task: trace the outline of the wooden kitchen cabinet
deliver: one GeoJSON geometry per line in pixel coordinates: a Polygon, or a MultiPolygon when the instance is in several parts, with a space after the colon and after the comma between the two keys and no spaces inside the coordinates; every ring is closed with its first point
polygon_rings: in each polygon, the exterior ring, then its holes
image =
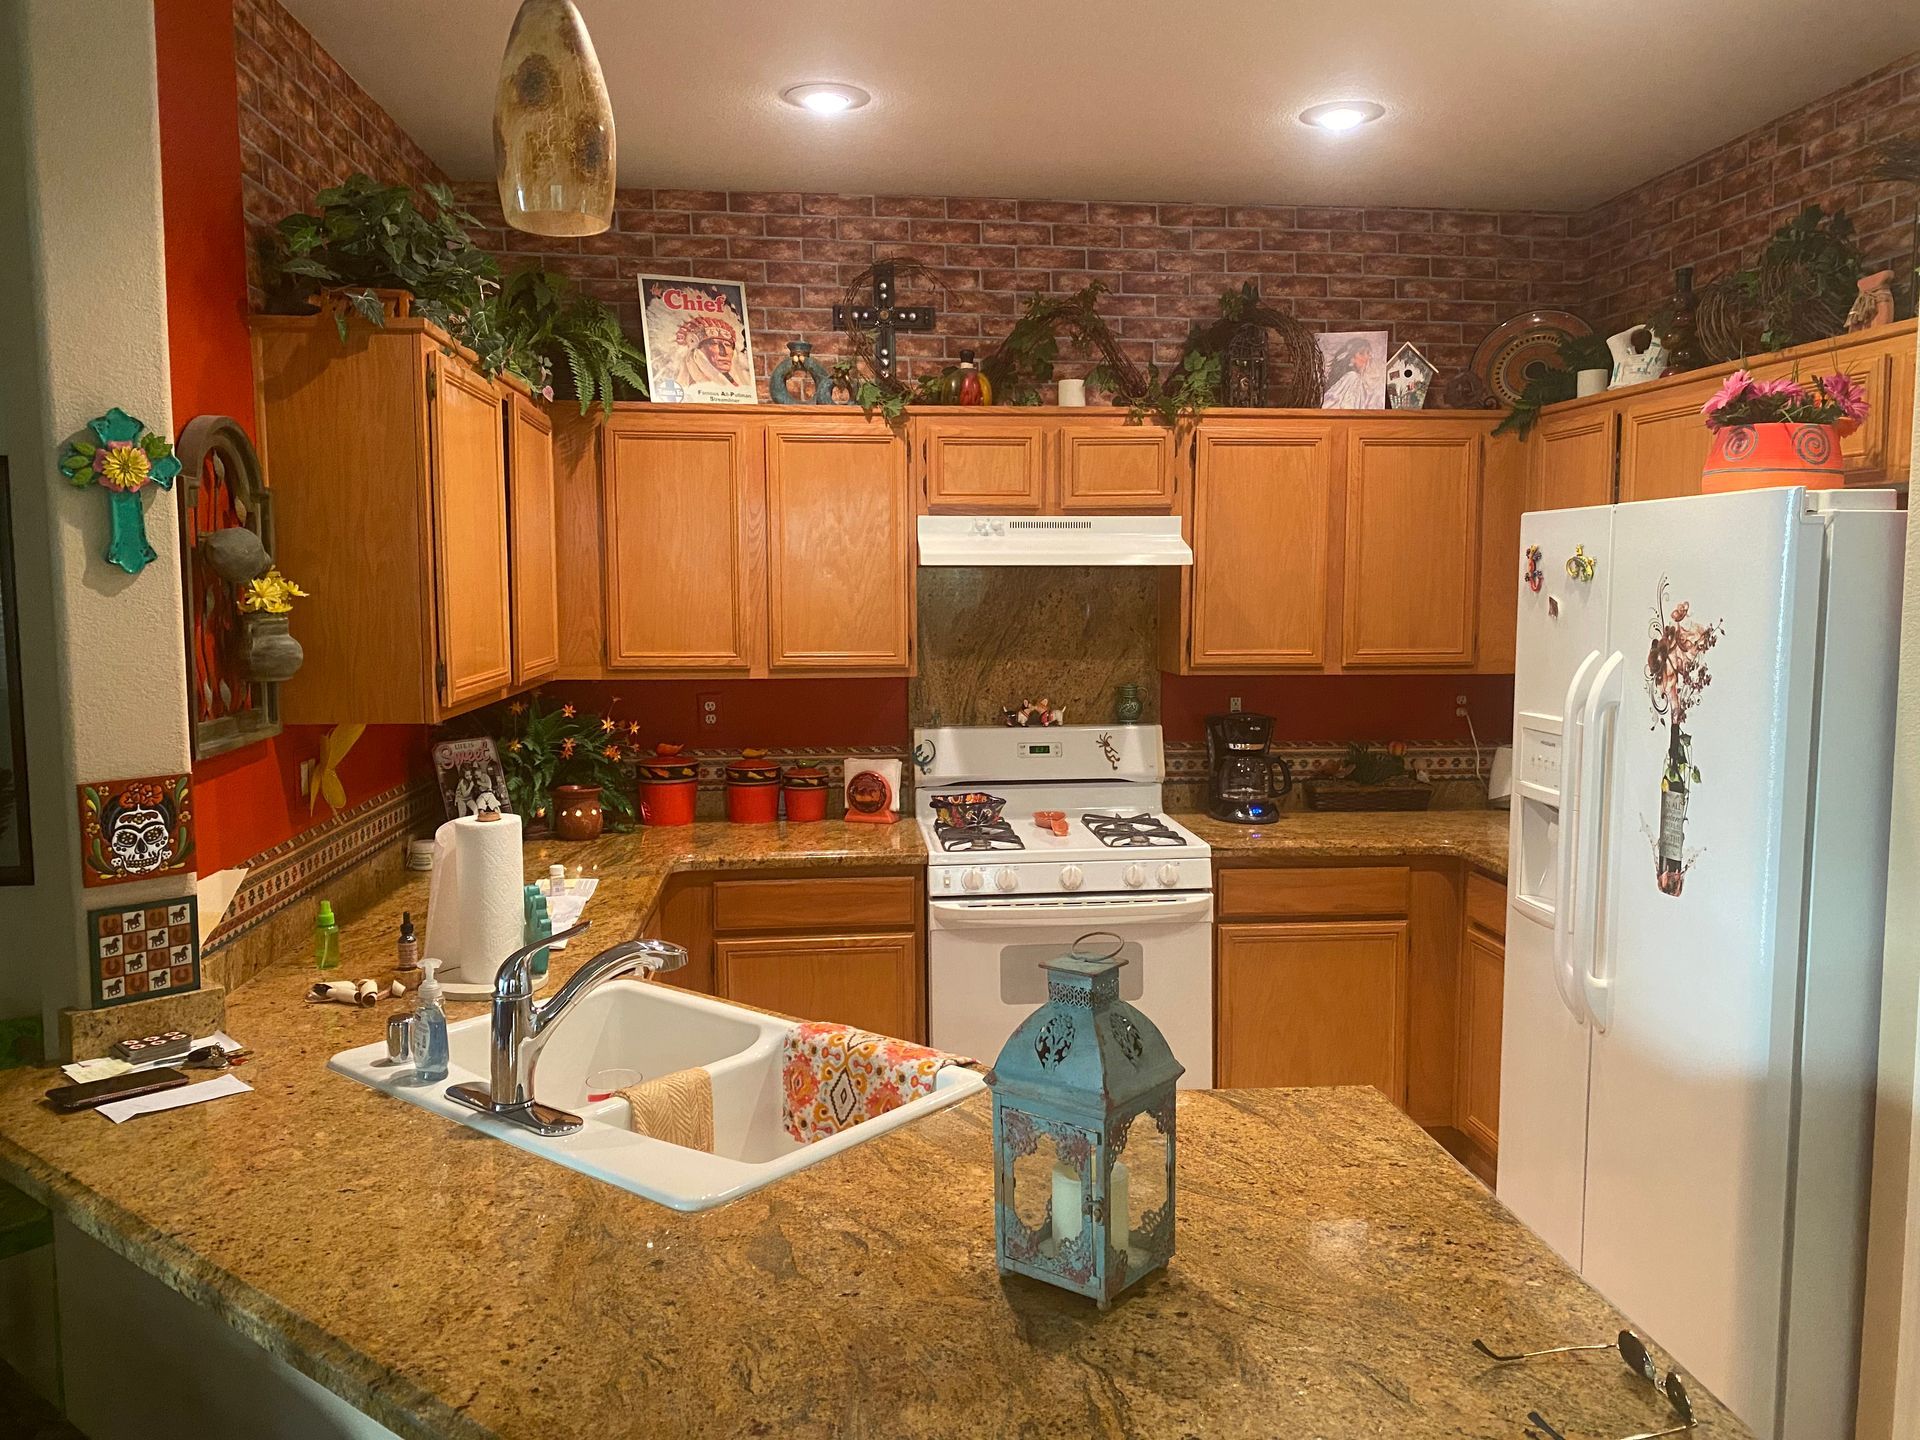
{"type": "Polygon", "coordinates": [[[1560,415],[1543,415],[1528,440],[1530,460],[1527,510],[1548,510],[1613,504],[1618,414],[1612,406],[1595,404],[1560,415]]]}
{"type": "Polygon", "coordinates": [[[1144,423],[1133,426],[1118,418],[1063,421],[1058,429],[1058,507],[1063,513],[1168,512],[1174,508],[1176,494],[1175,433],[1163,425],[1144,423]]]}
{"type": "Polygon", "coordinates": [[[1490,1181],[1497,1164],[1504,987],[1505,886],[1477,872],[1467,875],[1464,921],[1460,953],[1455,1127],[1478,1153],[1467,1158],[1484,1162],[1475,1166],[1490,1181]]]}
{"type": "MultiPolygon", "coordinates": [[[[397,319],[377,328],[355,320],[344,344],[329,317],[257,316],[252,322],[259,449],[275,497],[279,569],[310,592],[294,613],[294,632],[307,652],[303,669],[281,688],[281,713],[287,724],[435,723],[510,693],[517,671],[514,577],[538,575],[544,553],[536,532],[524,557],[509,517],[506,398],[513,386],[483,377],[443,333],[423,320],[397,319]]],[[[518,443],[529,474],[540,467],[538,425],[529,419],[518,443]]],[[[544,664],[545,637],[530,627],[527,663],[544,664]]]]}
{"type": "Polygon", "coordinates": [[[913,441],[921,456],[927,509],[935,513],[1039,514],[1045,509],[1050,435],[1040,421],[989,413],[962,417],[915,416],[911,422],[913,441]]]}
{"type": "Polygon", "coordinates": [[[1700,493],[1702,469],[1711,443],[1711,433],[1703,423],[1699,408],[1718,386],[1717,382],[1660,388],[1644,396],[1621,399],[1619,415],[1619,501],[1640,501],[1700,493]]]}
{"type": "Polygon", "coordinates": [[[835,426],[769,424],[766,431],[768,668],[772,671],[906,670],[912,664],[915,518],[904,447],[887,431],[852,419],[835,426]]]}
{"type": "Polygon", "coordinates": [[[556,484],[553,427],[544,409],[518,392],[509,392],[505,402],[512,632],[513,678],[516,687],[524,687],[555,674],[560,666],[556,484]]]}
{"type": "Polygon", "coordinates": [[[1468,666],[1474,659],[1477,617],[1481,468],[1485,426],[1471,423],[1426,422],[1356,426],[1348,432],[1341,658],[1347,668],[1468,666]]]}
{"type": "Polygon", "coordinates": [[[717,989],[724,998],[799,1018],[849,1024],[885,1036],[918,1041],[923,1031],[918,1012],[919,945],[913,934],[717,938],[714,949],[717,989]]]}
{"type": "Polygon", "coordinates": [[[1324,662],[1333,484],[1334,438],[1326,425],[1272,423],[1204,426],[1196,437],[1191,526],[1194,562],[1188,575],[1168,577],[1169,583],[1189,586],[1185,669],[1236,671],[1285,667],[1317,668],[1324,662]]]}
{"type": "Polygon", "coordinates": [[[1407,1080],[1406,1021],[1409,969],[1408,925],[1405,918],[1259,924],[1228,923],[1217,927],[1216,1067],[1222,1087],[1372,1085],[1397,1105],[1405,1107],[1407,1080]]]}
{"type": "Polygon", "coordinates": [[[605,618],[608,668],[617,671],[746,672],[754,661],[755,624],[759,611],[760,428],[751,420],[701,416],[696,422],[639,409],[617,411],[601,430],[605,618]]]}

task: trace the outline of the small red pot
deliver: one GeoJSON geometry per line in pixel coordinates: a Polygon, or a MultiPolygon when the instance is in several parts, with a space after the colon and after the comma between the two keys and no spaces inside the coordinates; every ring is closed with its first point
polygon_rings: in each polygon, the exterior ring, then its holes
{"type": "Polygon", "coordinates": [[[742,824],[770,824],[778,821],[780,786],[772,783],[745,784],[729,782],[727,789],[727,811],[730,822],[742,824]]]}
{"type": "Polygon", "coordinates": [[[786,818],[789,823],[806,823],[822,821],[826,818],[828,777],[825,770],[816,766],[795,766],[785,772],[783,792],[786,818]]]}
{"type": "Polygon", "coordinates": [[[639,804],[642,823],[651,827],[692,825],[696,819],[697,783],[694,779],[672,780],[643,780],[639,786],[639,804]]]}
{"type": "Polygon", "coordinates": [[[1716,431],[1703,469],[1702,492],[1711,494],[1764,488],[1802,486],[1812,489],[1836,489],[1845,484],[1839,432],[1837,426],[1775,422],[1732,426],[1716,431]]]}

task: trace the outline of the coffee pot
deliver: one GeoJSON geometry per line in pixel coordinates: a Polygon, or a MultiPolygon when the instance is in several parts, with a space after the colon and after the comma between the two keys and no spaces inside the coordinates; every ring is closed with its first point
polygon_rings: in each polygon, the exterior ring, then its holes
{"type": "Polygon", "coordinates": [[[1207,811],[1213,818],[1234,823],[1255,824],[1276,819],[1280,813],[1279,799],[1291,791],[1293,780],[1290,761],[1270,755],[1271,738],[1275,717],[1246,711],[1207,716],[1206,722],[1209,780],[1207,811]]]}

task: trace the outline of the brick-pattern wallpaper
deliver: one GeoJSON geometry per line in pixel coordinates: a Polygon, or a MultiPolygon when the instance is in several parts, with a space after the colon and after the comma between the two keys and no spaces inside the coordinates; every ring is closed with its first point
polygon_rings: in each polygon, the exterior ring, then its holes
{"type": "Polygon", "coordinates": [[[1138,359],[1175,360],[1192,320],[1218,318],[1218,295],[1248,279],[1314,329],[1383,329],[1418,345],[1445,371],[1463,366],[1488,328],[1519,309],[1577,304],[1585,242],[1569,238],[1566,215],[1427,210],[1102,202],[680,190],[621,190],[613,230],[599,236],[555,240],[507,230],[489,184],[456,187],[486,228],[480,242],[512,261],[531,258],[575,276],[593,293],[620,307],[629,332],[639,334],[637,274],[692,274],[747,283],[757,359],[763,378],[791,338],[809,337],[822,355],[838,354],[829,311],[853,276],[881,256],[911,259],[932,267],[945,293],[905,289],[908,298],[929,298],[939,311],[934,334],[900,338],[907,373],[952,362],[962,347],[983,350],[1005,335],[1031,293],[1071,291],[1099,279],[1111,287],[1101,311],[1138,359]]]}
{"type": "MultiPolygon", "coordinates": [[[[358,172],[416,187],[447,179],[443,172],[276,0],[233,0],[243,165],[243,207],[250,234],[257,236],[287,214],[310,206],[314,192],[358,172]]],[[[249,243],[250,302],[262,303],[257,253],[249,243]]]]}
{"type": "Polygon", "coordinates": [[[1809,203],[1844,207],[1854,221],[1861,252],[1867,264],[1907,264],[1914,242],[1914,188],[1865,180],[1869,147],[1892,136],[1920,134],[1920,54],[1916,52],[1576,217],[1573,232],[1588,244],[1587,291],[1581,313],[1606,334],[1642,317],[1671,292],[1676,267],[1693,264],[1698,284],[1720,277],[1750,260],[1769,236],[1809,203]]]}

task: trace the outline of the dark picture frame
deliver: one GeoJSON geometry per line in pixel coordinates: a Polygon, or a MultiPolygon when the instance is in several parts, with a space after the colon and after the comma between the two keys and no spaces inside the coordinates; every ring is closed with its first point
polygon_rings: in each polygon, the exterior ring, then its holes
{"type": "Polygon", "coordinates": [[[34,873],[28,778],[24,704],[22,684],[10,484],[7,456],[0,455],[0,886],[32,885],[34,873]]]}

